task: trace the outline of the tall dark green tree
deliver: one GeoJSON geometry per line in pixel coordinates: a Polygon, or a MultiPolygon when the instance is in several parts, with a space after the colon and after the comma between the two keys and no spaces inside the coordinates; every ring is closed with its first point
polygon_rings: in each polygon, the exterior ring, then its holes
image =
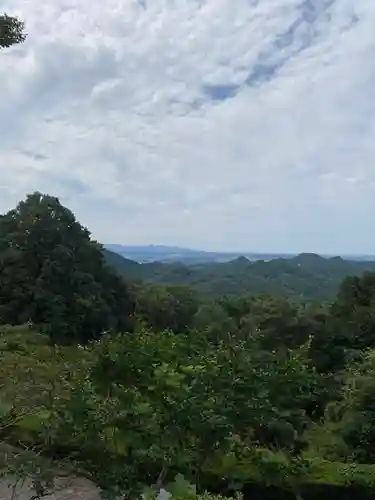
{"type": "Polygon", "coordinates": [[[130,316],[132,312],[132,302],[128,288],[123,279],[118,276],[105,264],[101,245],[91,240],[89,231],[77,222],[73,213],[62,205],[57,198],[36,192],[19,203],[15,209],[0,217],[0,322],[11,324],[19,324],[29,320],[44,327],[54,342],[84,342],[97,337],[105,330],[127,331],[131,328],[130,316]]]}
{"type": "Polygon", "coordinates": [[[375,347],[375,272],[365,272],[361,277],[349,276],[343,280],[338,292],[336,299],[328,309],[326,317],[321,322],[320,328],[316,329],[314,333],[311,353],[319,370],[329,372],[333,372],[344,369],[347,363],[356,359],[360,354],[362,350],[375,347]]]}
{"type": "Polygon", "coordinates": [[[24,31],[24,23],[17,18],[4,14],[2,15],[0,15],[0,49],[7,48],[13,45],[21,43],[26,39],[26,35],[24,31]]]}

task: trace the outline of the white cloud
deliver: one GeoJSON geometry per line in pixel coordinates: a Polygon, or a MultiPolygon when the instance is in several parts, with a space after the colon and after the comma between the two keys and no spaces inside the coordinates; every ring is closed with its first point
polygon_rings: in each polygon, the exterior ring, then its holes
{"type": "Polygon", "coordinates": [[[373,35],[375,4],[366,0],[110,0],[86,3],[75,0],[56,0],[49,5],[41,0],[9,0],[3,10],[23,17],[29,35],[25,44],[0,53],[1,74],[0,85],[0,210],[8,209],[27,193],[37,189],[59,196],[102,241],[178,244],[202,248],[284,251],[372,252],[375,248],[375,234],[369,222],[375,209],[375,39],[373,35]]]}

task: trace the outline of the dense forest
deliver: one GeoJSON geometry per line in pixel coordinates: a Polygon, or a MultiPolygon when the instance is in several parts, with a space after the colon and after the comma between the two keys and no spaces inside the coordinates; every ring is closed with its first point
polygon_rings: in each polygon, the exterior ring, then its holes
{"type": "Polygon", "coordinates": [[[375,271],[375,262],[367,261],[355,261],[345,260],[340,257],[325,258],[315,254],[301,254],[293,258],[279,258],[266,261],[260,260],[252,262],[243,256],[228,262],[219,263],[215,262],[200,264],[167,263],[157,262],[141,264],[122,257],[111,251],[104,250],[106,261],[115,268],[118,273],[130,280],[137,280],[160,285],[181,285],[188,286],[200,293],[211,297],[249,295],[256,293],[262,293],[281,296],[287,296],[295,300],[304,302],[333,300],[343,279],[349,275],[358,276],[367,271],[375,271]]]}
{"type": "MultiPolygon", "coordinates": [[[[153,498],[162,486],[176,499],[205,499],[241,495],[246,499],[315,499],[329,496],[333,499],[375,498],[375,274],[338,259],[327,261],[315,256],[298,256],[289,268],[286,262],[268,263],[268,281],[280,285],[266,289],[255,280],[247,286],[248,274],[240,269],[266,269],[266,263],[252,264],[241,259],[227,266],[238,266],[237,278],[242,275],[244,295],[230,293],[200,294],[197,287],[143,282],[130,273],[139,265],[127,262],[130,279],[114,265],[115,254],[110,256],[57,198],[34,192],[0,219],[0,467],[5,475],[32,476],[39,499],[48,493],[57,466],[64,467],[92,480],[107,498],[153,498]],[[305,292],[285,293],[289,288],[281,278],[301,268],[305,292]],[[323,301],[302,300],[316,298],[318,286],[329,288],[319,292],[323,301]],[[339,279],[343,278],[334,297],[332,281],[339,279]],[[319,278],[329,274],[333,280],[319,278]]],[[[211,279],[206,267],[201,269],[207,289],[216,287],[218,268],[215,264],[211,279]]]]}

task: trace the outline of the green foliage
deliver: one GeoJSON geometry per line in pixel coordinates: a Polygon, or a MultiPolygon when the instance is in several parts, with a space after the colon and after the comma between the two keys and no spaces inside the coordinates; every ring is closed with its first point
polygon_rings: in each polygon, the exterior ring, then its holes
{"type": "Polygon", "coordinates": [[[349,276],[343,281],[339,289],[337,297],[327,309],[325,314],[319,318],[319,322],[316,326],[313,341],[311,347],[311,356],[320,371],[329,372],[335,372],[344,370],[346,365],[360,357],[363,350],[375,347],[375,273],[366,272],[361,277],[349,276]]]}
{"type": "Polygon", "coordinates": [[[90,233],[77,222],[73,214],[59,203],[57,198],[34,193],[18,204],[15,209],[0,217],[0,313],[3,323],[16,325],[24,323],[30,319],[33,324],[42,325],[42,331],[47,334],[54,343],[86,342],[92,338],[96,338],[105,330],[128,331],[131,327],[129,315],[132,311],[132,301],[126,284],[105,265],[101,246],[90,239],[90,233]]]}
{"type": "Polygon", "coordinates": [[[0,15],[0,49],[9,47],[16,44],[22,43],[26,39],[26,35],[24,32],[24,23],[17,18],[4,14],[2,15],[0,15]]]}
{"type": "Polygon", "coordinates": [[[257,261],[251,262],[244,258],[240,258],[230,262],[184,265],[186,264],[168,264],[159,262],[139,264],[109,252],[106,256],[109,263],[122,275],[129,279],[147,282],[156,285],[179,285],[188,286],[203,295],[213,298],[225,296],[235,297],[262,294],[287,297],[299,302],[332,301],[335,297],[342,281],[349,275],[360,276],[364,271],[375,271],[375,262],[350,261],[339,258],[324,258],[316,255],[304,254],[288,259],[275,259],[268,261],[257,261]]]}
{"type": "MultiPolygon", "coordinates": [[[[317,283],[325,283],[328,289],[350,266],[340,259],[324,259],[307,254],[289,262],[249,263],[242,258],[223,267],[213,265],[190,270],[183,266],[171,267],[173,285],[156,286],[139,283],[129,286],[104,263],[108,255],[57,199],[36,192],[0,218],[0,313],[4,325],[0,329],[0,468],[4,473],[30,477],[42,496],[53,483],[53,464],[67,465],[96,483],[106,498],[154,499],[161,487],[169,491],[171,500],[222,500],[220,495],[242,491],[247,498],[312,499],[328,496],[342,500],[351,496],[371,499],[375,490],[375,363],[374,344],[375,320],[375,273],[345,279],[333,304],[303,304],[300,298],[317,296],[317,283]],[[209,299],[197,294],[193,289],[176,285],[180,279],[192,281],[209,268],[204,278],[218,285],[218,275],[233,292],[237,285],[230,279],[239,280],[246,289],[256,289],[258,295],[230,296],[209,299]],[[282,284],[278,291],[288,290],[288,297],[261,295],[275,278],[282,284]],[[17,447],[13,454],[1,453],[9,444],[17,447]],[[248,283],[249,275],[263,278],[248,283]],[[312,275],[319,278],[307,285],[312,275]]],[[[138,266],[127,263],[132,279],[138,266]]],[[[153,273],[163,272],[163,265],[153,264],[153,273]]],[[[363,263],[350,267],[358,272],[363,263]]]]}
{"type": "Polygon", "coordinates": [[[359,277],[349,277],[344,280],[340,288],[337,298],[332,307],[331,315],[341,324],[340,334],[341,344],[346,348],[362,350],[371,347],[375,347],[375,273],[366,273],[359,277]]]}
{"type": "Polygon", "coordinates": [[[201,304],[192,319],[192,328],[200,332],[203,332],[207,339],[213,342],[219,342],[238,332],[237,326],[233,318],[230,317],[220,303],[215,302],[201,304]]]}
{"type": "Polygon", "coordinates": [[[309,421],[301,409],[314,390],[315,377],[302,353],[273,353],[254,350],[251,343],[234,342],[229,339],[215,344],[207,342],[204,336],[195,334],[175,335],[171,331],[160,334],[144,331],[128,336],[106,337],[91,347],[92,358],[89,376],[80,383],[73,384],[70,399],[60,408],[53,438],[71,449],[76,460],[85,465],[102,488],[115,492],[124,491],[131,495],[138,495],[145,485],[162,484],[174,472],[182,473],[199,486],[214,464],[218,471],[223,465],[221,459],[234,453],[238,456],[250,456],[254,447],[267,446],[286,450],[285,467],[289,464],[288,454],[294,455],[299,446],[299,439],[309,421]]]}
{"type": "Polygon", "coordinates": [[[351,453],[351,459],[361,463],[373,463],[375,459],[375,386],[374,382],[375,368],[375,351],[371,350],[362,354],[361,359],[350,366],[345,374],[343,387],[340,400],[330,406],[327,416],[329,421],[335,423],[336,433],[343,439],[351,453]]]}
{"type": "Polygon", "coordinates": [[[178,286],[158,287],[151,287],[143,285],[137,288],[136,297],[136,306],[135,311],[137,316],[147,325],[151,327],[156,331],[162,331],[168,329],[176,333],[184,333],[192,326],[193,318],[197,311],[199,306],[199,300],[197,294],[187,287],[178,286]]]}

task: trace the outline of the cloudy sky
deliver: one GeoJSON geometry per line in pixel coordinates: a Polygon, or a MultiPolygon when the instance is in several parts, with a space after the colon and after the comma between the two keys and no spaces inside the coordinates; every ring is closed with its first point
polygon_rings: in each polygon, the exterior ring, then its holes
{"type": "Polygon", "coordinates": [[[25,20],[28,37],[24,45],[0,52],[0,212],[9,209],[28,193],[37,190],[60,197],[101,242],[131,244],[171,244],[211,250],[286,251],[312,251],[330,253],[375,253],[375,2],[371,0],[97,0],[86,2],[75,0],[6,0],[2,10],[25,20]]]}

